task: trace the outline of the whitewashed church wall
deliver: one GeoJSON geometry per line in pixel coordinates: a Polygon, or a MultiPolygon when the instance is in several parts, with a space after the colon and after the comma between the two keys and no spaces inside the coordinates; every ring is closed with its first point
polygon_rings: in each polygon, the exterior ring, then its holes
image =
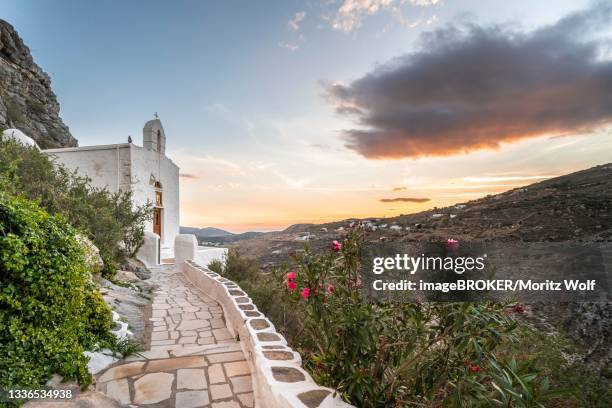
{"type": "MultiPolygon", "coordinates": [[[[179,232],[179,169],[173,162],[166,157],[160,155],[155,151],[132,145],[132,167],[131,171],[132,177],[132,188],[135,204],[142,205],[148,201],[155,203],[155,187],[152,182],[156,180],[162,183],[163,201],[163,210],[162,233],[161,240],[162,246],[173,246],[175,237],[179,232]],[[150,179],[152,175],[154,180],[150,179]]],[[[146,230],[153,231],[152,221],[146,225],[146,230]]]]}
{"type": "Polygon", "coordinates": [[[120,189],[125,190],[129,188],[130,174],[130,150],[127,145],[119,145],[97,146],[76,148],[54,149],[44,150],[43,152],[55,158],[57,162],[62,164],[70,170],[75,171],[80,175],[89,177],[91,180],[91,185],[98,188],[106,188],[112,192],[116,192],[120,189]]]}
{"type": "MultiPolygon", "coordinates": [[[[179,168],[171,160],[155,151],[150,150],[131,144],[112,145],[44,150],[45,153],[55,157],[58,162],[81,175],[91,178],[91,183],[94,187],[105,188],[112,192],[116,192],[120,189],[124,191],[132,190],[134,205],[142,205],[148,202],[155,203],[155,190],[153,182],[158,181],[162,183],[163,199],[163,214],[161,244],[167,247],[173,247],[175,237],[179,232],[180,215],[179,188],[179,168]]],[[[146,226],[146,231],[153,231],[153,224],[150,220],[146,226]]]]}
{"type": "Polygon", "coordinates": [[[179,234],[180,217],[179,180],[179,168],[170,160],[164,156],[161,161],[162,175],[161,180],[164,192],[164,224],[166,229],[165,246],[173,246],[175,236],[179,234]]]}

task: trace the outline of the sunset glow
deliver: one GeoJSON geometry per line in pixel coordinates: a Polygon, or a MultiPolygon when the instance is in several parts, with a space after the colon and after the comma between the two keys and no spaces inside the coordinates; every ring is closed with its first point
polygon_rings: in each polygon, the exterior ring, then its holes
{"type": "Polygon", "coordinates": [[[345,219],[394,216],[467,201],[612,161],[609,71],[612,63],[602,44],[612,13],[609,7],[585,1],[504,2],[471,4],[465,1],[385,2],[366,9],[359,3],[330,2],[316,3],[275,2],[264,6],[247,3],[156,3],[144,9],[132,4],[121,4],[123,19],[116,19],[116,8],[101,1],[92,6],[78,5],[69,13],[44,2],[8,2],[4,11],[32,49],[35,58],[49,72],[62,107],[62,116],[81,146],[122,142],[130,135],[140,144],[141,124],[158,112],[167,134],[167,154],[181,169],[181,225],[197,227],[214,226],[234,231],[281,229],[295,223],[318,223],[345,219]],[[103,63],[104,57],[88,50],[105,49],[112,43],[114,64],[103,63]],[[49,46],[49,41],[62,42],[62,48],[49,46]],[[71,12],[80,14],[77,22],[70,18],[71,12]],[[113,20],[113,30],[104,29],[113,20]]]}

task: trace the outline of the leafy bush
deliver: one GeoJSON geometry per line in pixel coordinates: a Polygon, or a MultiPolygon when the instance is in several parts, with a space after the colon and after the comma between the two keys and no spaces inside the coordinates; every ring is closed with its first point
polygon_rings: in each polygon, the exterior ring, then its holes
{"type": "Polygon", "coordinates": [[[210,270],[219,274],[223,274],[224,266],[224,261],[223,261],[219,259],[214,259],[208,264],[207,268],[210,270]]]}
{"type": "Polygon", "coordinates": [[[573,343],[561,333],[552,334],[543,332],[524,325],[517,328],[516,341],[503,345],[500,349],[500,353],[516,356],[516,359],[525,361],[533,365],[533,369],[550,378],[551,386],[560,391],[558,395],[551,397],[546,403],[547,407],[561,408],[584,407],[609,407],[612,400],[612,372],[610,372],[609,364],[604,364],[600,367],[585,364],[581,359],[577,358],[579,351],[573,343]]]}
{"type": "Polygon", "coordinates": [[[31,111],[35,113],[40,114],[46,113],[46,110],[44,104],[36,100],[29,100],[28,99],[27,104],[31,111]]]}
{"type": "Polygon", "coordinates": [[[236,249],[230,249],[225,257],[224,261],[216,259],[210,262],[207,267],[211,270],[237,283],[244,290],[249,294],[253,301],[264,314],[272,319],[277,318],[283,319],[282,308],[278,308],[278,293],[282,293],[282,288],[278,286],[278,280],[276,276],[271,274],[261,274],[254,259],[242,257],[236,249]]]}
{"type": "Polygon", "coordinates": [[[143,349],[142,345],[138,342],[128,337],[124,337],[116,342],[113,348],[114,353],[112,354],[116,357],[125,358],[133,354],[139,354],[143,349]]]}
{"type": "Polygon", "coordinates": [[[22,111],[18,104],[14,100],[14,99],[9,96],[4,94],[2,98],[5,106],[8,120],[14,125],[24,122],[24,116],[22,111]]]}
{"type": "Polygon", "coordinates": [[[514,333],[517,327],[510,306],[493,303],[451,303],[437,302],[424,304],[403,302],[370,303],[362,297],[358,270],[361,244],[359,235],[354,233],[343,243],[335,242],[328,253],[317,255],[308,252],[294,256],[295,268],[285,275],[283,322],[279,326],[302,355],[304,364],[318,383],[336,388],[345,400],[360,407],[419,406],[541,406],[542,401],[552,396],[548,382],[541,379],[531,363],[499,351],[516,340],[514,333]]]}
{"type": "Polygon", "coordinates": [[[83,354],[83,350],[92,348],[97,344],[111,345],[116,341],[110,330],[112,323],[110,310],[92,284],[89,271],[85,267],[84,252],[76,237],[76,231],[60,216],[51,216],[31,201],[0,192],[0,388],[41,387],[52,374],[57,373],[67,379],[74,379],[84,386],[91,382],[91,377],[87,370],[87,359],[83,354]]]}
{"type": "Polygon", "coordinates": [[[223,261],[219,260],[212,260],[208,266],[208,268],[237,283],[247,282],[256,280],[259,274],[256,263],[251,259],[241,257],[237,250],[231,248],[225,256],[223,261]]]}
{"type": "Polygon", "coordinates": [[[600,369],[565,357],[576,353],[569,341],[560,334],[543,333],[520,322],[518,318],[524,311],[523,305],[489,303],[368,303],[361,297],[358,270],[361,243],[358,235],[353,234],[343,243],[335,243],[331,250],[321,255],[306,252],[292,255],[292,267],[286,266],[269,273],[258,271],[256,260],[243,257],[235,250],[230,250],[224,262],[212,261],[208,268],[238,283],[258,307],[302,356],[304,366],[318,383],[339,389],[344,399],[360,407],[449,406],[564,407],[607,407],[612,399],[612,373],[606,365],[600,369]]]}
{"type": "Polygon", "coordinates": [[[38,200],[43,208],[51,214],[61,214],[75,227],[84,231],[88,238],[98,247],[105,266],[102,274],[107,277],[112,277],[116,270],[116,265],[125,256],[132,256],[140,246],[144,237],[144,224],[151,216],[151,205],[145,205],[134,208],[131,192],[123,192],[111,193],[107,190],[90,187],[90,180],[69,171],[36,149],[25,147],[11,140],[0,141],[0,186],[3,190],[22,195],[30,199],[38,200]]]}
{"type": "Polygon", "coordinates": [[[291,346],[302,354],[304,366],[318,383],[339,389],[344,399],[360,407],[417,406],[459,406],[556,407],[610,406],[612,376],[608,367],[594,368],[565,357],[575,353],[569,341],[559,334],[553,336],[519,323],[518,316],[525,311],[522,305],[487,303],[393,303],[371,304],[363,300],[360,291],[361,282],[357,273],[361,245],[359,236],[353,234],[348,240],[322,255],[316,255],[307,250],[302,254],[292,255],[292,267],[286,266],[269,273],[258,272],[256,260],[243,257],[235,250],[230,250],[225,262],[212,261],[208,268],[238,283],[249,295],[262,313],[272,320],[278,331],[283,333],[291,346]]]}

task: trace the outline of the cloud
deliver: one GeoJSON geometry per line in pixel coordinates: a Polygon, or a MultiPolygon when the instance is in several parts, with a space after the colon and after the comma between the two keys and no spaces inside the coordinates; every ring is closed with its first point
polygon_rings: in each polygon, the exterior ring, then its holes
{"type": "Polygon", "coordinates": [[[430,198],[421,198],[403,197],[399,197],[397,198],[383,198],[379,200],[380,202],[385,203],[403,202],[418,203],[422,203],[427,202],[431,200],[430,198]]]}
{"type": "Polygon", "coordinates": [[[308,183],[312,180],[308,178],[304,178],[298,179],[287,176],[284,172],[277,170],[273,170],[270,172],[282,180],[290,187],[296,189],[302,188],[308,183]]]}
{"type": "Polygon", "coordinates": [[[209,155],[195,157],[195,161],[199,164],[203,164],[211,168],[228,175],[242,176],[247,174],[240,165],[232,161],[225,159],[216,157],[209,155]]]}
{"type": "Polygon", "coordinates": [[[267,162],[255,162],[254,164],[253,162],[253,167],[258,170],[263,170],[274,167],[275,165],[275,163],[267,162]]]}
{"type": "Polygon", "coordinates": [[[330,145],[319,143],[313,143],[309,144],[310,147],[323,150],[328,150],[331,148],[330,145]]]}
{"type": "Polygon", "coordinates": [[[364,15],[373,15],[382,10],[390,11],[396,14],[399,13],[399,6],[408,3],[415,6],[426,6],[435,5],[440,0],[344,0],[332,20],[332,29],[347,33],[352,31],[360,26],[364,15]]]}
{"type": "Polygon", "coordinates": [[[295,51],[299,49],[301,44],[305,42],[305,38],[303,34],[297,33],[300,28],[300,24],[306,16],[306,11],[300,11],[296,12],[294,18],[290,19],[287,23],[289,30],[294,32],[293,37],[294,37],[293,41],[280,41],[278,44],[279,47],[284,48],[290,51],[295,51]]]}
{"type": "Polygon", "coordinates": [[[306,11],[298,11],[300,12],[296,12],[295,16],[293,19],[289,20],[287,24],[290,30],[294,31],[298,31],[300,27],[299,28],[299,23],[304,19],[306,15],[306,11]]]}
{"type": "Polygon", "coordinates": [[[281,41],[278,43],[279,47],[284,48],[290,51],[294,51],[298,49],[299,49],[299,44],[286,42],[285,41],[281,41]]]}
{"type": "Polygon", "coordinates": [[[199,179],[200,177],[196,175],[187,173],[180,173],[179,176],[180,178],[187,179],[199,179]]]}
{"type": "Polygon", "coordinates": [[[592,8],[570,14],[556,23],[528,32],[520,32],[505,26],[482,27],[472,24],[448,27],[424,34],[420,50],[391,60],[361,78],[346,84],[324,84],[328,96],[340,114],[356,120],[358,127],[342,132],[347,147],[370,159],[393,159],[451,155],[483,149],[496,149],[502,144],[533,137],[588,132],[612,122],[612,59],[605,53],[611,42],[598,39],[612,20],[612,3],[596,3],[592,8]]]}

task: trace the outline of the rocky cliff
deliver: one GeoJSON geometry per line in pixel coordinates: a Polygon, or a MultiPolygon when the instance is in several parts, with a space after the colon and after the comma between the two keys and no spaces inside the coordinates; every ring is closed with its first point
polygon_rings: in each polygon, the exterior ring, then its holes
{"type": "Polygon", "coordinates": [[[36,141],[42,148],[63,147],[77,146],[77,142],[59,116],[60,107],[56,97],[50,86],[50,78],[34,61],[28,48],[11,25],[0,18],[0,130],[8,128],[16,128],[21,130],[36,141]]]}

